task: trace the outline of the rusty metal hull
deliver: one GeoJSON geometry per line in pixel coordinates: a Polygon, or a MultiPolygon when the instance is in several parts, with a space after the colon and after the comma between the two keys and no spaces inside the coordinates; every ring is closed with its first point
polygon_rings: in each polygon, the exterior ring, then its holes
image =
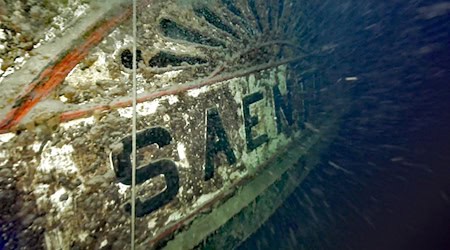
{"type": "MultiPolygon", "coordinates": [[[[317,159],[317,150],[326,144],[321,140],[334,132],[340,112],[328,109],[340,87],[329,82],[311,61],[324,50],[302,47],[296,38],[287,39],[292,32],[300,32],[301,15],[291,15],[301,7],[287,1],[284,7],[267,1],[184,1],[139,1],[138,44],[137,155],[136,243],[139,249],[160,248],[194,248],[203,242],[207,245],[236,245],[260,226],[285,198],[307,175],[317,159]],[[225,241],[225,235],[232,235],[232,241],[225,241]],[[255,206],[262,206],[255,214],[255,206]],[[248,218],[240,224],[242,217],[248,218]]],[[[5,77],[1,83],[4,88],[0,102],[0,150],[2,205],[1,210],[2,234],[8,248],[35,246],[50,249],[123,249],[129,247],[130,222],[131,146],[131,73],[130,6],[124,1],[115,1],[108,4],[88,3],[80,21],[54,40],[40,46],[14,74],[5,77]]]]}

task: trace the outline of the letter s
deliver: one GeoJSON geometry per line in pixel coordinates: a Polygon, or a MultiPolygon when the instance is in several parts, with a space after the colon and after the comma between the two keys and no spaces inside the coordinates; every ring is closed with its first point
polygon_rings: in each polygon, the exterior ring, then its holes
{"type": "MultiPolygon", "coordinates": [[[[167,188],[162,192],[148,200],[142,201],[138,198],[136,200],[136,217],[142,217],[160,208],[168,203],[177,195],[179,188],[179,177],[176,165],[171,159],[160,159],[143,166],[139,166],[136,171],[136,184],[141,184],[145,181],[160,175],[164,175],[167,188]]],[[[122,152],[115,152],[111,154],[111,158],[118,180],[125,185],[131,185],[132,166],[130,158],[132,147],[132,136],[128,136],[121,140],[123,146],[122,152]]],[[[161,127],[154,127],[141,131],[136,134],[136,143],[137,149],[145,147],[155,143],[160,147],[163,147],[171,143],[172,138],[169,132],[165,129],[161,127]]],[[[131,204],[127,203],[125,207],[128,213],[131,211],[131,204]]]]}

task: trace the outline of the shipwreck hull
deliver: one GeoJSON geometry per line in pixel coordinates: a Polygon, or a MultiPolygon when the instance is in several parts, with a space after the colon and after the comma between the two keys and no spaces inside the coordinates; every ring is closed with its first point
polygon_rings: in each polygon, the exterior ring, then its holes
{"type": "MultiPolygon", "coordinates": [[[[339,118],[344,112],[342,87],[330,81],[315,63],[328,49],[308,46],[308,37],[303,41],[289,35],[295,32],[303,34],[312,27],[300,25],[306,16],[291,14],[301,10],[299,3],[286,1],[210,1],[169,1],[139,1],[137,31],[137,114],[136,247],[140,249],[158,248],[179,249],[214,246],[235,247],[252,233],[266,220],[318,162],[320,153],[339,126],[339,118]]],[[[2,235],[6,248],[89,249],[122,249],[130,247],[131,150],[132,90],[132,38],[131,7],[129,1],[115,1],[108,4],[83,2],[83,12],[57,36],[33,47],[21,63],[2,73],[0,111],[1,215],[2,235]]]]}

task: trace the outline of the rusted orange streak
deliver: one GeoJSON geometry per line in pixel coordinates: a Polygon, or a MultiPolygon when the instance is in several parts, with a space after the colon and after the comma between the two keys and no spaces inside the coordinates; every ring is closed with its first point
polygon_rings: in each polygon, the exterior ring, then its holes
{"type": "MultiPolygon", "coordinates": [[[[195,84],[189,83],[165,88],[158,91],[145,94],[137,98],[137,103],[143,103],[141,102],[151,101],[157,98],[169,95],[174,95],[194,89],[200,88],[204,86],[211,85],[228,80],[235,78],[244,76],[260,71],[278,66],[295,61],[297,61],[308,56],[302,56],[283,60],[279,62],[267,64],[248,71],[239,72],[232,74],[221,76],[221,75],[203,80],[202,82],[195,84]]],[[[128,107],[132,105],[132,99],[131,98],[124,100],[102,105],[94,106],[89,108],[73,111],[63,112],[60,116],[60,122],[66,122],[77,119],[90,116],[97,112],[105,111],[113,109],[120,108],[128,107]]]]}
{"type": "Polygon", "coordinates": [[[131,8],[127,8],[125,11],[105,21],[89,35],[85,41],[66,55],[54,65],[42,71],[37,80],[31,83],[22,96],[17,99],[24,99],[18,106],[13,108],[0,123],[0,131],[6,131],[18,124],[33,107],[44,98],[48,96],[59,84],[61,84],[73,68],[86,56],[90,49],[98,44],[117,26],[122,22],[130,17],[132,12],[131,8]]]}

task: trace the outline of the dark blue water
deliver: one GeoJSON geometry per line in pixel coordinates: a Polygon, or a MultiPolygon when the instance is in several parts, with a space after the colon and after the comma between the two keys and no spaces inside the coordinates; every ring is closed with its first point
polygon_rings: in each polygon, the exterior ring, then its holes
{"type": "Polygon", "coordinates": [[[336,78],[340,75],[356,75],[359,79],[351,89],[352,101],[350,111],[345,117],[337,137],[333,139],[329,150],[323,152],[320,164],[263,227],[242,245],[241,249],[450,249],[450,51],[450,3],[435,1],[374,1],[324,1],[312,4],[311,17],[316,18],[317,30],[311,31],[310,36],[318,35],[314,42],[326,44],[337,43],[338,47],[330,57],[323,58],[321,68],[324,74],[336,78]],[[346,170],[340,170],[330,165],[330,161],[346,170]]]}

